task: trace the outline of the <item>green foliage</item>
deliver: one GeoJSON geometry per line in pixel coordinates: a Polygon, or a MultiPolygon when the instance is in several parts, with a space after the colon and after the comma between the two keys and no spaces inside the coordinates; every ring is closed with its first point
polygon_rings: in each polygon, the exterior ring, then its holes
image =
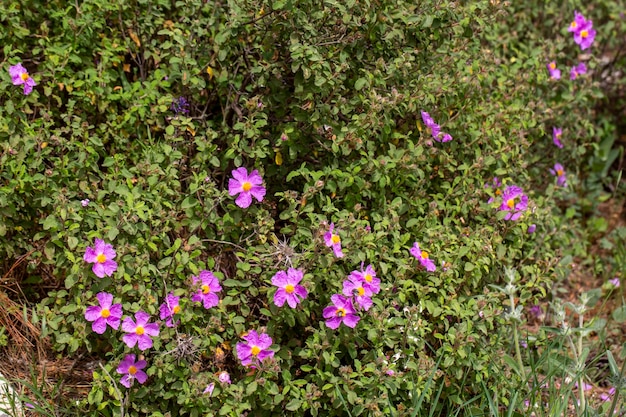
{"type": "MultiPolygon", "coordinates": [[[[26,97],[4,72],[0,111],[0,214],[0,256],[12,259],[29,253],[28,273],[42,280],[54,277],[54,289],[38,304],[46,333],[59,354],[89,353],[102,359],[102,368],[94,372],[92,391],[80,404],[82,414],[113,416],[124,410],[127,415],[281,415],[287,411],[296,415],[416,415],[423,401],[441,400],[440,414],[461,406],[485,386],[509,383],[494,361],[508,345],[502,305],[505,295],[489,286],[505,284],[504,266],[516,268],[522,278],[517,287],[521,306],[544,297],[567,263],[561,262],[569,224],[553,200],[566,207],[581,189],[572,171],[570,189],[556,188],[546,171],[553,165],[552,125],[569,128],[561,162],[572,165],[593,154],[609,165],[616,157],[608,133],[597,143],[588,139],[599,132],[590,119],[600,88],[591,80],[556,85],[548,79],[545,62],[565,44],[531,31],[522,44],[513,37],[530,23],[498,2],[324,1],[167,2],[87,0],[77,4],[10,1],[0,12],[3,67],[22,62],[39,85],[26,97]],[[83,314],[100,290],[112,293],[129,317],[140,309],[155,316],[169,291],[181,297],[180,326],[162,329],[152,349],[146,351],[148,383],[124,389],[115,370],[128,349],[117,332],[95,335],[83,314]],[[356,328],[328,329],[321,314],[351,271],[371,263],[382,280],[382,290],[356,328]],[[237,207],[226,189],[233,168],[259,169],[268,190],[265,200],[245,210],[237,207]],[[309,297],[296,309],[274,306],[271,276],[290,265],[304,270],[309,297]],[[522,220],[510,223],[488,200],[496,191],[485,187],[496,175],[506,185],[521,185],[531,200],[522,220]],[[270,333],[276,357],[258,369],[243,368],[234,347],[250,329],[270,333]],[[207,311],[190,301],[190,277],[205,269],[215,272],[223,287],[220,305],[207,311]],[[81,257],[97,237],[115,245],[119,267],[112,277],[96,278],[81,257]],[[419,111],[428,111],[454,139],[446,143],[432,142],[419,111]],[[415,240],[434,259],[438,271],[428,274],[408,252],[415,240]],[[322,240],[331,222],[339,232],[346,256],[338,260],[322,240]],[[174,112],[171,105],[182,96],[189,102],[189,112],[174,112]],[[229,371],[234,384],[218,384],[218,372],[229,371]],[[209,383],[217,383],[212,396],[201,394],[209,383]],[[525,232],[533,222],[539,226],[534,235],[525,232]]],[[[549,27],[563,27],[573,8],[549,27]]]]}

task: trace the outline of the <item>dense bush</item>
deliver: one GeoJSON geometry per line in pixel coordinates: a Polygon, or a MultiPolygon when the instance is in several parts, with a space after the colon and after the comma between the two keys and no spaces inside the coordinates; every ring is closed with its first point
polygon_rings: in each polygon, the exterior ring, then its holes
{"type": "Polygon", "coordinates": [[[558,270],[567,224],[553,202],[575,200],[578,183],[568,171],[569,188],[560,187],[547,170],[560,160],[566,167],[592,155],[592,107],[598,91],[589,75],[573,81],[551,81],[545,64],[558,57],[574,59],[577,48],[565,31],[574,8],[543,11],[553,18],[557,33],[533,34],[532,43],[514,43],[516,33],[501,30],[520,15],[499,2],[324,1],[169,2],[87,0],[79,4],[10,1],[0,13],[4,72],[1,99],[0,255],[12,259],[30,252],[29,276],[58,285],[40,304],[43,328],[60,354],[87,352],[102,359],[89,397],[78,406],[92,415],[115,415],[121,406],[131,415],[223,415],[295,413],[299,415],[409,415],[433,375],[453,388],[440,394],[459,404],[473,392],[473,383],[505,384],[497,357],[510,341],[502,317],[504,295],[490,285],[503,285],[504,266],[519,270],[521,304],[544,295],[558,270]],[[160,334],[145,352],[122,342],[122,330],[94,333],[84,314],[100,292],[111,293],[127,318],[142,310],[160,323],[160,334]],[[351,272],[372,265],[382,286],[354,329],[343,325],[334,331],[325,324],[324,311],[351,272]],[[274,305],[274,275],[291,267],[301,269],[308,296],[295,308],[274,305]],[[259,171],[266,196],[243,209],[228,192],[233,170],[259,171]],[[253,331],[270,335],[274,356],[253,368],[242,366],[235,346],[253,331]],[[98,237],[115,248],[117,271],[98,278],[83,257],[98,237]],[[148,381],[125,389],[116,370],[129,353],[145,358],[148,381]],[[207,309],[192,300],[202,270],[211,271],[220,283],[219,304],[207,309]],[[507,220],[500,193],[513,184],[523,188],[529,205],[518,221],[507,220]],[[179,325],[168,327],[157,317],[169,293],[180,297],[179,325]],[[37,84],[29,95],[11,83],[8,68],[21,62],[37,84]],[[434,259],[435,272],[427,271],[409,251],[415,242],[434,259]],[[436,141],[420,112],[426,111],[453,140],[436,141]],[[556,148],[551,138],[553,126],[565,126],[563,151],[556,148]],[[332,226],[345,256],[341,257],[326,242],[332,226]]]}

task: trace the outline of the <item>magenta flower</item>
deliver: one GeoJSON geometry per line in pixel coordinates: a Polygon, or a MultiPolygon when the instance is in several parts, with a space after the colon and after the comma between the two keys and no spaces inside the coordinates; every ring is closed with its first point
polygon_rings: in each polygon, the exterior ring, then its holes
{"type": "Polygon", "coordinates": [[[194,287],[200,280],[201,284],[200,287],[191,299],[194,302],[202,302],[205,309],[209,309],[218,305],[219,303],[219,298],[216,293],[221,291],[221,286],[218,279],[214,276],[212,272],[205,270],[200,272],[198,277],[192,276],[194,287]]]}
{"type": "Polygon", "coordinates": [[[563,148],[563,145],[560,139],[561,139],[562,133],[562,129],[560,128],[553,127],[553,142],[557,147],[562,148],[563,148]]]}
{"type": "Polygon", "coordinates": [[[582,14],[576,11],[575,10],[575,15],[574,19],[570,24],[568,28],[568,32],[572,32],[575,33],[577,32],[583,27],[587,24],[587,21],[582,14]]]}
{"type": "Polygon", "coordinates": [[[354,280],[359,280],[362,282],[364,289],[374,294],[378,294],[380,291],[380,279],[376,278],[376,273],[372,266],[373,265],[368,265],[363,271],[363,265],[361,265],[361,271],[354,270],[350,274],[349,279],[354,280]]]}
{"type": "Polygon", "coordinates": [[[205,389],[204,388],[203,394],[209,394],[209,396],[212,396],[212,394],[215,388],[215,383],[209,383],[205,389]]]}
{"type": "Polygon", "coordinates": [[[441,132],[440,125],[436,124],[428,112],[422,111],[421,112],[422,119],[426,128],[427,133],[431,134],[434,140],[440,142],[448,142],[452,140],[451,135],[447,133],[441,132]]]}
{"type": "Polygon", "coordinates": [[[609,280],[609,283],[615,288],[619,288],[621,284],[619,276],[609,280]]]}
{"type": "Polygon", "coordinates": [[[435,263],[429,258],[429,254],[425,251],[421,250],[418,243],[415,241],[413,246],[410,250],[410,252],[414,257],[418,259],[420,263],[426,270],[433,273],[436,269],[435,263]]]}
{"type": "Polygon", "coordinates": [[[83,199],[85,200],[81,200],[81,203],[82,207],[87,207],[89,205],[90,201],[89,199],[83,199]]]}
{"type": "Polygon", "coordinates": [[[122,315],[122,304],[112,304],[113,299],[113,295],[105,292],[101,292],[96,295],[96,297],[99,302],[99,306],[88,306],[85,313],[85,320],[92,322],[92,330],[98,334],[103,334],[106,330],[107,325],[116,330],[119,328],[120,322],[122,315]]]}
{"type": "Polygon", "coordinates": [[[111,276],[117,269],[117,263],[111,259],[116,258],[116,253],[111,244],[107,244],[102,240],[96,238],[94,247],[87,247],[84,256],[84,261],[94,264],[92,270],[96,276],[102,278],[105,276],[111,276]]]}
{"type": "Polygon", "coordinates": [[[174,315],[179,314],[181,309],[179,303],[180,297],[174,295],[171,291],[165,298],[165,302],[160,305],[160,320],[166,320],[166,327],[175,327],[179,321],[174,324],[173,319],[174,315]]]}
{"type": "Polygon", "coordinates": [[[351,274],[348,279],[343,281],[343,295],[350,297],[354,297],[354,299],[358,305],[366,311],[371,307],[373,303],[371,298],[373,294],[371,290],[370,290],[364,286],[364,282],[356,276],[351,274]]]}
{"type": "Polygon", "coordinates": [[[326,320],[326,325],[332,329],[337,329],[340,325],[342,323],[351,328],[355,327],[361,318],[357,315],[352,303],[351,299],[338,294],[331,295],[331,302],[334,304],[323,309],[323,316],[326,320]]]}
{"type": "Polygon", "coordinates": [[[258,202],[262,201],[266,193],[266,188],[262,186],[263,181],[257,170],[253,170],[249,176],[245,167],[241,167],[232,171],[233,178],[229,179],[229,195],[232,196],[239,194],[235,202],[240,208],[246,208],[250,206],[253,196],[258,202]]]}
{"type": "Polygon", "coordinates": [[[287,272],[283,271],[277,272],[272,278],[271,283],[279,288],[274,295],[274,304],[279,307],[282,307],[286,301],[291,308],[296,308],[301,301],[307,297],[307,291],[303,286],[298,284],[303,279],[303,273],[300,269],[289,268],[287,272]]]}
{"type": "Polygon", "coordinates": [[[536,224],[532,224],[528,226],[527,233],[530,234],[534,233],[536,229],[536,224]]]}
{"type": "Polygon", "coordinates": [[[324,234],[325,243],[327,247],[332,247],[336,257],[341,258],[344,256],[341,246],[341,239],[339,235],[333,233],[334,231],[334,223],[331,223],[329,231],[324,234]]]}
{"type": "Polygon", "coordinates": [[[561,77],[561,71],[557,68],[556,63],[555,61],[551,61],[551,62],[547,64],[547,66],[550,76],[551,79],[559,80],[561,77]]]}
{"type": "Polygon", "coordinates": [[[570,71],[570,80],[575,80],[579,75],[586,74],[587,70],[586,66],[584,62],[581,62],[577,65],[572,67],[570,71]]]}
{"type": "Polygon", "coordinates": [[[221,384],[231,384],[231,381],[229,373],[225,371],[221,371],[223,372],[220,372],[218,378],[221,384]]]}
{"type": "Polygon", "coordinates": [[[613,397],[614,396],[616,392],[616,388],[615,387],[611,387],[607,393],[603,393],[599,395],[600,400],[605,401],[603,402],[612,401],[613,397]]]}
{"type": "Polygon", "coordinates": [[[596,35],[596,31],[592,27],[592,20],[587,20],[579,29],[578,31],[574,32],[574,39],[575,43],[579,45],[582,50],[588,49],[592,45],[596,35]]]}
{"type": "Polygon", "coordinates": [[[10,67],[9,70],[13,85],[23,85],[23,94],[27,95],[31,93],[33,89],[33,87],[37,85],[36,83],[28,73],[28,71],[23,67],[21,63],[19,63],[10,67]]]}
{"type": "Polygon", "coordinates": [[[236,349],[237,355],[243,366],[248,366],[255,362],[261,362],[266,359],[274,357],[274,352],[269,349],[272,344],[272,339],[268,334],[264,333],[259,334],[255,330],[251,330],[248,334],[243,337],[246,343],[241,342],[236,344],[236,349]]]}
{"type": "Polygon", "coordinates": [[[122,323],[122,330],[127,333],[121,338],[131,349],[137,344],[139,349],[143,351],[153,346],[153,343],[151,337],[157,337],[159,334],[159,325],[156,323],[148,323],[150,316],[148,313],[142,311],[138,311],[135,315],[136,322],[129,317],[125,318],[122,323]]]}
{"type": "MultiPolygon", "coordinates": [[[[502,192],[500,188],[502,185],[501,181],[497,178],[499,177],[494,177],[491,183],[486,183],[483,188],[490,188],[494,189],[494,194],[497,196],[501,195],[502,192]]],[[[487,204],[491,204],[495,199],[494,197],[490,197],[487,204]]]]}
{"type": "Polygon", "coordinates": [[[560,186],[566,186],[566,177],[564,169],[562,165],[558,163],[554,164],[554,168],[549,170],[552,175],[557,176],[557,185],[560,186]]]}
{"type": "Polygon", "coordinates": [[[528,198],[520,187],[512,185],[514,186],[508,186],[504,191],[502,197],[502,204],[500,205],[499,210],[508,212],[504,219],[516,221],[520,218],[522,214],[527,208],[528,202],[528,198]]]}
{"type": "Polygon", "coordinates": [[[145,383],[147,379],[147,374],[143,370],[147,365],[146,360],[140,360],[135,362],[135,354],[128,354],[120,363],[117,369],[118,373],[123,375],[120,381],[121,384],[129,389],[131,387],[135,379],[141,384],[145,383]]]}

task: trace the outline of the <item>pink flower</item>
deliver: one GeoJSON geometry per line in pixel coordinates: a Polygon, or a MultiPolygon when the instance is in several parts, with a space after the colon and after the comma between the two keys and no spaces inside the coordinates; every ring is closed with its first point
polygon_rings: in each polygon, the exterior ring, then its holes
{"type": "Polygon", "coordinates": [[[213,383],[209,383],[205,389],[204,388],[203,394],[209,394],[209,396],[212,396],[213,390],[214,392],[215,384],[213,383]]]}
{"type": "Polygon", "coordinates": [[[117,369],[117,373],[124,375],[119,382],[125,387],[130,388],[132,385],[135,379],[141,384],[145,383],[147,379],[147,374],[143,370],[147,365],[146,360],[140,360],[135,362],[135,354],[128,354],[120,363],[117,369]]]}
{"type": "Polygon", "coordinates": [[[301,301],[307,297],[307,291],[303,286],[299,284],[303,277],[303,273],[300,269],[289,268],[287,272],[283,271],[277,272],[272,278],[271,283],[279,288],[274,295],[274,304],[279,307],[282,307],[286,301],[291,308],[296,308],[301,301]]]}
{"type": "Polygon", "coordinates": [[[584,62],[581,62],[577,65],[572,67],[570,71],[570,80],[575,80],[579,75],[586,74],[587,72],[587,68],[584,62]]]}
{"type": "Polygon", "coordinates": [[[566,177],[564,169],[562,165],[558,163],[554,164],[554,168],[549,170],[551,174],[557,177],[557,185],[560,186],[566,186],[566,177]]]}
{"type": "Polygon", "coordinates": [[[87,207],[89,205],[90,201],[89,199],[83,199],[85,200],[81,200],[81,203],[82,207],[87,207]]]}
{"type": "Polygon", "coordinates": [[[214,276],[212,272],[204,270],[199,273],[199,277],[192,276],[194,286],[200,281],[201,283],[200,287],[191,299],[194,302],[202,302],[205,309],[209,309],[218,305],[219,303],[219,298],[216,293],[221,291],[221,286],[218,279],[214,276]]]}
{"type": "Polygon", "coordinates": [[[611,387],[608,392],[600,394],[600,400],[605,401],[603,402],[611,401],[616,391],[615,387],[611,387]]]}
{"type": "Polygon", "coordinates": [[[553,127],[553,142],[557,147],[562,148],[563,148],[563,145],[560,139],[561,139],[562,133],[562,129],[560,128],[553,127]]]}
{"type": "Polygon", "coordinates": [[[448,142],[452,140],[451,135],[447,133],[441,132],[440,127],[437,123],[435,123],[431,116],[426,111],[421,111],[421,115],[425,126],[428,133],[430,133],[434,140],[438,142],[448,142]]]}
{"type": "Polygon", "coordinates": [[[579,45],[582,50],[588,49],[592,45],[596,35],[596,31],[592,27],[592,20],[587,20],[574,34],[574,39],[575,43],[579,45]]]}
{"type": "Polygon", "coordinates": [[[99,302],[100,306],[91,306],[87,307],[85,315],[85,320],[92,322],[92,330],[98,334],[103,334],[106,330],[107,325],[116,330],[119,328],[120,322],[122,315],[122,304],[116,304],[112,305],[113,295],[105,292],[99,292],[96,297],[99,302]]]}
{"type": "Polygon", "coordinates": [[[528,202],[528,198],[520,187],[512,185],[506,188],[502,196],[502,203],[499,208],[499,210],[508,212],[504,219],[516,221],[520,218],[522,214],[527,208],[528,202]]]}
{"type": "Polygon", "coordinates": [[[527,233],[530,234],[534,233],[536,229],[536,224],[532,224],[528,226],[527,233]]]}
{"type": "Polygon", "coordinates": [[[161,304],[160,309],[160,319],[162,320],[166,319],[166,327],[175,327],[179,321],[175,323],[173,321],[173,316],[180,313],[181,308],[179,304],[180,297],[174,295],[171,291],[166,297],[165,302],[161,304]]]}
{"type": "Polygon", "coordinates": [[[619,277],[615,277],[615,278],[609,280],[609,283],[615,288],[619,288],[621,284],[620,278],[619,277]]]}
{"type": "Polygon", "coordinates": [[[570,24],[568,28],[568,32],[572,32],[574,33],[578,32],[581,28],[587,24],[587,21],[582,14],[576,11],[575,12],[575,17],[573,21],[570,24]]]}
{"type": "Polygon", "coordinates": [[[354,297],[354,299],[358,305],[366,311],[371,307],[373,303],[371,298],[373,294],[371,290],[370,290],[364,286],[364,282],[356,276],[351,274],[348,279],[343,281],[343,295],[350,297],[354,297]]]}
{"type": "Polygon", "coordinates": [[[361,271],[356,270],[352,271],[349,278],[358,280],[362,281],[364,288],[374,294],[378,294],[380,291],[380,279],[376,278],[376,273],[371,264],[363,270],[363,265],[361,265],[361,271]]]}
{"type": "Polygon", "coordinates": [[[19,63],[9,68],[9,72],[14,85],[23,85],[23,92],[25,96],[31,93],[33,89],[33,87],[37,85],[35,81],[31,78],[27,71],[22,65],[23,64],[19,63]]]}
{"type": "Polygon", "coordinates": [[[248,366],[255,362],[261,362],[266,359],[274,357],[274,352],[269,349],[272,344],[272,339],[268,334],[264,333],[259,334],[255,330],[251,330],[248,334],[243,337],[246,343],[241,342],[236,344],[236,349],[237,355],[243,366],[248,366]]]}
{"type": "Polygon", "coordinates": [[[429,258],[429,254],[425,251],[421,250],[418,243],[415,241],[413,246],[410,250],[410,252],[414,257],[418,259],[421,265],[426,268],[426,270],[433,273],[436,269],[435,263],[429,258]]]}
{"type": "Polygon", "coordinates": [[[332,247],[336,257],[341,258],[344,256],[341,246],[341,239],[339,235],[333,233],[334,231],[334,223],[331,223],[329,231],[324,234],[325,245],[328,247],[332,247]]]}
{"type": "Polygon", "coordinates": [[[221,371],[223,372],[220,372],[218,378],[221,384],[231,384],[231,381],[229,373],[225,371],[221,371]]]}
{"type": "Polygon", "coordinates": [[[246,208],[250,206],[253,196],[258,202],[262,201],[266,193],[266,188],[262,186],[263,181],[257,170],[253,170],[249,176],[245,167],[241,167],[232,171],[233,178],[229,179],[229,195],[232,196],[239,194],[235,202],[240,208],[246,208]]]}
{"type": "Polygon", "coordinates": [[[556,61],[552,61],[546,65],[549,71],[550,77],[552,79],[558,80],[561,76],[561,72],[556,66],[556,61]]]}
{"type": "Polygon", "coordinates": [[[92,270],[96,276],[102,278],[105,276],[111,276],[117,269],[117,263],[111,259],[116,258],[116,253],[111,244],[107,244],[102,240],[96,238],[94,247],[87,247],[84,256],[84,261],[94,264],[92,270]]]}
{"type": "Polygon", "coordinates": [[[361,318],[357,315],[352,303],[351,299],[338,294],[331,295],[331,302],[334,304],[323,309],[323,316],[326,320],[326,325],[332,329],[337,329],[340,325],[342,323],[351,328],[355,327],[361,318]]]}
{"type": "Polygon", "coordinates": [[[151,348],[153,344],[151,337],[157,337],[159,334],[159,325],[156,323],[148,323],[150,316],[148,313],[142,311],[138,311],[135,315],[136,322],[129,317],[125,318],[122,323],[122,330],[127,333],[121,339],[132,349],[136,343],[141,351],[151,348]]]}

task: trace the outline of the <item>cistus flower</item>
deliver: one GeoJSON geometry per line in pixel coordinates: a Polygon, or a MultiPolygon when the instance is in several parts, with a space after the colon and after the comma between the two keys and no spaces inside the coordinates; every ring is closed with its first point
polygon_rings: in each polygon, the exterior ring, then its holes
{"type": "Polygon", "coordinates": [[[353,275],[350,275],[347,280],[344,280],[342,293],[346,296],[353,297],[357,304],[366,311],[371,307],[373,303],[371,298],[373,294],[372,291],[364,286],[364,281],[353,275]]]}
{"type": "Polygon", "coordinates": [[[143,351],[153,346],[153,343],[151,337],[157,337],[159,334],[159,325],[156,323],[149,323],[150,317],[148,313],[139,310],[135,315],[136,323],[132,318],[128,317],[125,318],[122,323],[122,330],[127,333],[121,338],[128,347],[133,348],[137,344],[139,349],[143,351]]]}
{"type": "Polygon", "coordinates": [[[194,302],[201,302],[206,310],[219,305],[219,298],[216,293],[221,291],[221,286],[218,279],[214,276],[212,272],[206,270],[202,270],[198,277],[192,276],[194,286],[200,283],[200,287],[191,299],[194,302]]]}
{"type": "Polygon", "coordinates": [[[135,379],[142,385],[147,379],[147,374],[142,370],[147,366],[147,362],[144,360],[135,361],[135,354],[128,354],[120,363],[117,369],[118,373],[123,375],[120,382],[124,387],[130,388],[132,385],[135,379]]]}
{"type": "Polygon", "coordinates": [[[96,276],[102,278],[105,276],[111,276],[117,269],[117,263],[111,259],[116,258],[116,253],[111,244],[107,244],[103,240],[95,238],[95,242],[94,247],[87,247],[84,256],[84,261],[94,264],[92,270],[96,276]]]}
{"type": "Polygon", "coordinates": [[[536,224],[532,224],[528,226],[527,233],[530,234],[534,233],[536,229],[536,224]]]}
{"type": "Polygon", "coordinates": [[[335,294],[331,296],[331,302],[334,304],[323,309],[323,316],[326,320],[326,325],[332,329],[337,329],[342,323],[351,328],[356,326],[360,319],[355,310],[352,304],[352,300],[339,294],[335,294]]]}
{"type": "Polygon", "coordinates": [[[303,273],[300,269],[289,268],[287,272],[283,271],[279,271],[273,276],[271,281],[273,285],[278,287],[273,299],[275,306],[282,307],[286,301],[291,308],[296,308],[301,301],[307,297],[307,291],[303,286],[299,284],[303,277],[303,273]]]}
{"type": "Polygon", "coordinates": [[[21,63],[19,63],[10,67],[9,70],[13,85],[23,85],[23,92],[25,96],[31,93],[33,89],[33,87],[37,85],[36,83],[28,73],[28,71],[23,67],[21,63]]]}
{"type": "Polygon", "coordinates": [[[619,288],[621,284],[619,276],[609,280],[609,283],[615,288],[619,288]]]}
{"type": "Polygon", "coordinates": [[[547,64],[547,67],[551,78],[557,80],[561,79],[561,71],[557,68],[556,63],[555,61],[551,61],[551,62],[547,64]]]}
{"type": "Polygon", "coordinates": [[[174,315],[179,314],[181,309],[179,303],[180,297],[175,296],[171,291],[166,297],[164,302],[160,305],[160,320],[166,320],[166,327],[174,327],[178,324],[178,320],[175,324],[173,320],[174,315]]]}
{"type": "Polygon", "coordinates": [[[209,394],[209,396],[212,396],[213,390],[214,392],[215,384],[213,383],[209,383],[205,389],[204,388],[203,394],[209,394]]]}
{"type": "Polygon", "coordinates": [[[223,371],[219,373],[218,380],[223,384],[231,384],[231,381],[229,373],[225,371],[223,371]]]}
{"type": "Polygon", "coordinates": [[[562,148],[563,148],[563,145],[561,141],[562,131],[562,129],[560,128],[553,127],[553,142],[557,147],[562,148]]]}
{"type": "MultiPolygon", "coordinates": [[[[483,188],[491,188],[493,189],[496,196],[500,196],[502,192],[500,188],[502,185],[501,181],[497,178],[499,177],[494,177],[491,183],[486,183],[483,188]]],[[[490,197],[487,204],[491,204],[494,200],[495,202],[495,197],[490,197]]]]}
{"type": "Polygon", "coordinates": [[[504,219],[507,220],[511,220],[515,221],[519,219],[523,213],[527,208],[528,202],[528,198],[520,187],[514,185],[512,186],[508,186],[504,191],[502,197],[502,203],[499,208],[499,210],[508,212],[504,219]]]}
{"type": "Polygon", "coordinates": [[[373,294],[378,294],[380,291],[380,285],[381,281],[376,277],[376,273],[372,266],[373,265],[369,265],[363,270],[363,263],[361,266],[361,271],[354,270],[350,274],[349,279],[354,279],[362,281],[364,288],[369,291],[373,294]]]}
{"type": "Polygon", "coordinates": [[[574,11],[575,15],[574,19],[570,24],[568,28],[568,32],[572,32],[575,33],[579,31],[584,25],[586,25],[587,21],[582,14],[577,11],[574,11]]]}
{"type": "Polygon", "coordinates": [[[570,80],[576,80],[579,75],[586,74],[587,72],[587,68],[584,62],[581,62],[577,65],[572,67],[570,71],[570,80]]]}
{"type": "Polygon", "coordinates": [[[592,27],[592,20],[587,20],[578,30],[574,32],[574,39],[575,43],[579,45],[582,50],[588,49],[592,45],[596,35],[596,31],[592,27]]]}
{"type": "Polygon", "coordinates": [[[429,254],[427,252],[420,249],[418,242],[414,242],[413,246],[410,250],[410,252],[414,257],[418,259],[420,263],[426,270],[430,272],[435,272],[436,268],[434,261],[429,258],[429,254]]]}
{"type": "Polygon", "coordinates": [[[242,208],[246,208],[250,206],[253,197],[260,202],[262,201],[266,193],[266,188],[262,186],[263,181],[257,170],[253,170],[249,175],[245,167],[241,167],[232,171],[233,178],[229,179],[229,195],[232,196],[239,194],[239,195],[235,201],[236,205],[242,208]]]}
{"type": "Polygon", "coordinates": [[[237,355],[243,366],[248,366],[254,363],[261,362],[266,359],[274,357],[274,352],[269,349],[272,344],[272,339],[267,333],[258,333],[254,330],[251,330],[247,335],[243,336],[245,343],[241,342],[237,343],[236,348],[237,355]]]}
{"type": "Polygon", "coordinates": [[[113,295],[105,292],[99,292],[96,296],[100,306],[88,306],[85,313],[85,320],[92,322],[92,330],[98,334],[103,334],[106,330],[107,325],[116,330],[119,328],[120,322],[122,315],[122,304],[112,304],[113,299],[113,295]]]}
{"type": "Polygon", "coordinates": [[[560,186],[566,186],[566,177],[564,169],[562,165],[558,163],[554,164],[554,168],[549,170],[549,172],[553,175],[557,177],[557,185],[560,186]]]}
{"type": "Polygon", "coordinates": [[[188,114],[189,112],[189,104],[187,100],[183,97],[182,96],[177,99],[173,100],[173,101],[170,108],[175,114],[188,114]]]}
{"type": "Polygon", "coordinates": [[[89,199],[83,199],[85,200],[81,200],[81,203],[82,207],[87,207],[89,205],[90,201],[89,199]]]}
{"type": "Polygon", "coordinates": [[[334,253],[336,257],[341,258],[344,256],[341,246],[341,239],[339,235],[334,233],[334,223],[331,223],[329,231],[324,234],[324,239],[326,247],[332,247],[334,253]]]}
{"type": "Polygon", "coordinates": [[[452,140],[452,136],[450,134],[442,132],[439,124],[435,123],[431,116],[426,112],[421,110],[421,115],[428,134],[429,132],[434,140],[438,142],[448,142],[452,140]]]}

